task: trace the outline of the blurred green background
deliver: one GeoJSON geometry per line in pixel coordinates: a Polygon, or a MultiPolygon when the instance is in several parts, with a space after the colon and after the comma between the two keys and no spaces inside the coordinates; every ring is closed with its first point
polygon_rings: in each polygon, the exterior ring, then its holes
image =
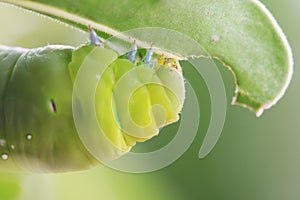
{"type": "MultiPolygon", "coordinates": [[[[260,118],[255,117],[255,114],[243,108],[230,105],[234,90],[233,79],[229,71],[220,65],[218,65],[224,79],[228,98],[227,117],[221,138],[211,153],[203,160],[198,159],[198,152],[209,123],[210,111],[209,93],[201,77],[194,77],[193,69],[185,65],[184,69],[185,77],[198,87],[198,91],[201,113],[200,129],[196,138],[191,146],[182,157],[171,165],[161,170],[145,174],[131,174],[119,172],[103,166],[88,171],[72,173],[45,175],[0,173],[0,200],[20,199],[25,200],[44,200],[89,199],[136,200],[140,199],[175,200],[189,199],[220,200],[283,200],[300,200],[300,119],[298,115],[300,111],[300,73],[298,69],[300,56],[300,41],[299,37],[300,27],[299,21],[300,17],[300,1],[296,0],[264,0],[263,2],[274,16],[285,33],[293,50],[295,64],[294,68],[295,72],[290,86],[282,100],[271,109],[266,111],[260,118]]],[[[0,43],[14,45],[33,46],[46,45],[39,43],[38,37],[53,38],[53,40],[69,44],[73,41],[80,43],[88,39],[80,34],[72,34],[63,37],[54,33],[67,30],[55,26],[55,23],[51,29],[48,23],[45,28],[41,27],[44,22],[32,22],[22,26],[11,22],[23,20],[21,16],[8,20],[7,14],[2,9],[0,23],[0,43]],[[36,26],[43,30],[53,30],[38,33],[34,36],[26,32],[28,26],[36,26]],[[25,40],[17,37],[22,30],[32,41],[25,40]],[[15,35],[9,34],[9,30],[14,30],[15,35]]],[[[139,144],[134,150],[143,151],[158,148],[172,139],[172,130],[176,130],[178,124],[165,128],[159,136],[144,144],[139,144]]]]}

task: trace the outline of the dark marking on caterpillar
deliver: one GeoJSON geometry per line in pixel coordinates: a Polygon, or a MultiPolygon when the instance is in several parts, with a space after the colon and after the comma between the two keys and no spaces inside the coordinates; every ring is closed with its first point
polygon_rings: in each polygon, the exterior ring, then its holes
{"type": "Polygon", "coordinates": [[[57,113],[57,107],[55,101],[52,99],[51,99],[49,104],[50,104],[51,111],[54,113],[57,113]]]}

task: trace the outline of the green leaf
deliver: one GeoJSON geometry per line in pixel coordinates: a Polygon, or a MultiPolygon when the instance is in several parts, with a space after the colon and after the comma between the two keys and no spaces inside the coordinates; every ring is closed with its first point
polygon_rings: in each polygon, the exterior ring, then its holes
{"type": "Polygon", "coordinates": [[[236,87],[236,95],[232,102],[246,107],[256,112],[259,117],[263,110],[272,106],[280,99],[286,90],[292,76],[293,66],[292,54],[288,43],[282,31],[268,10],[259,1],[253,0],[225,0],[221,1],[203,0],[188,0],[184,1],[174,0],[166,0],[162,1],[154,0],[145,0],[141,1],[133,0],[119,0],[109,1],[99,0],[95,1],[91,0],[79,0],[75,2],[71,0],[62,1],[58,0],[49,1],[43,0],[34,0],[37,2],[24,1],[6,0],[15,4],[55,16],[73,21],[83,25],[91,24],[103,32],[110,34],[115,34],[119,32],[107,27],[111,27],[119,31],[124,31],[135,28],[142,27],[161,27],[176,30],[189,36],[200,44],[212,57],[217,59],[230,69],[235,77],[236,87]],[[49,6],[37,3],[36,2],[44,3],[51,5],[49,6]],[[77,15],[69,14],[73,13],[77,15]]]}

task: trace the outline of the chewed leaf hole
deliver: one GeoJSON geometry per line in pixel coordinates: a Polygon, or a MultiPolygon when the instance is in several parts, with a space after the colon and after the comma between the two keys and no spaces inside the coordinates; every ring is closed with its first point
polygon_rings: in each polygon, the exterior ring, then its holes
{"type": "Polygon", "coordinates": [[[49,103],[50,108],[53,113],[56,113],[57,111],[57,107],[55,102],[52,98],[49,103]]]}

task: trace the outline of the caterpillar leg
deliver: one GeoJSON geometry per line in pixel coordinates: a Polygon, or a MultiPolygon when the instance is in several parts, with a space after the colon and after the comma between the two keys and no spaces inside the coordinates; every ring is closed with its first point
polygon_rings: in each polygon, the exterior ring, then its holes
{"type": "Polygon", "coordinates": [[[144,58],[143,57],[143,61],[145,64],[149,64],[152,60],[153,52],[153,46],[151,43],[151,47],[148,49],[146,54],[144,58]]]}
{"type": "Polygon", "coordinates": [[[126,55],[126,58],[132,62],[136,61],[135,60],[135,57],[137,53],[137,47],[135,39],[132,45],[132,46],[129,51],[126,55]]]}
{"type": "Polygon", "coordinates": [[[94,31],[90,25],[88,25],[88,30],[90,34],[89,33],[90,45],[95,46],[101,46],[101,42],[98,36],[95,31],[94,31]]]}

